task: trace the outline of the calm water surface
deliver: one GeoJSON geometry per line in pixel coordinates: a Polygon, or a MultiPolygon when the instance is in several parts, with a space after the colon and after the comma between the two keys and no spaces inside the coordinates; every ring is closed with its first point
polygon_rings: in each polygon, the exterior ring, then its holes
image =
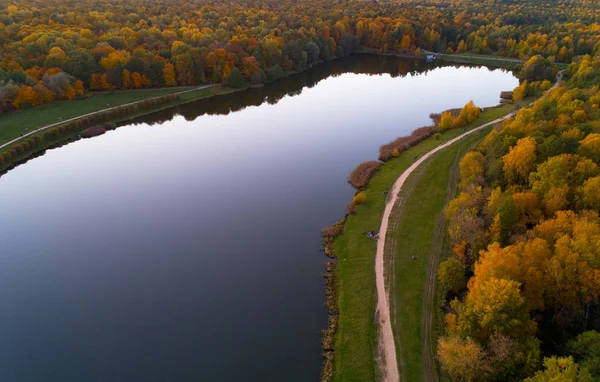
{"type": "Polygon", "coordinates": [[[345,178],[360,161],[376,158],[379,145],[429,123],[428,114],[461,105],[472,99],[480,106],[496,105],[500,91],[513,89],[518,83],[511,73],[483,68],[437,67],[418,62],[362,57],[328,64],[260,89],[193,103],[149,116],[104,135],[53,150],[0,177],[0,209],[3,221],[0,237],[0,381],[306,381],[317,380],[320,369],[320,330],[326,325],[322,276],[326,259],[320,252],[319,229],[339,218],[353,193],[345,178]]]}

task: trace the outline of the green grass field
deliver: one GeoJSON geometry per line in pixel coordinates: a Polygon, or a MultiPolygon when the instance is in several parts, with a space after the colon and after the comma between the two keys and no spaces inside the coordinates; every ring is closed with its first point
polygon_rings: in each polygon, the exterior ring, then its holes
{"type": "MultiPolygon", "coordinates": [[[[442,134],[439,141],[432,137],[400,154],[399,157],[386,163],[370,181],[366,190],[367,200],[365,204],[357,206],[356,213],[349,217],[344,228],[344,233],[334,241],[334,252],[338,258],[337,274],[338,290],[338,304],[340,315],[335,345],[335,381],[376,381],[376,369],[375,365],[376,347],[375,305],[376,301],[374,266],[375,250],[375,242],[366,238],[365,233],[372,230],[378,230],[384,209],[386,196],[384,192],[390,188],[400,174],[414,162],[414,158],[423,155],[440,144],[461,134],[464,129],[453,129],[442,134]]],[[[470,129],[495,119],[512,111],[515,105],[507,105],[486,110],[477,121],[465,128],[470,129]]]]}
{"type": "Polygon", "coordinates": [[[508,58],[499,56],[489,55],[481,55],[469,53],[466,53],[462,55],[461,54],[443,55],[441,58],[441,60],[449,62],[459,63],[491,66],[509,69],[513,70],[519,68],[522,62],[512,61],[507,61],[508,58]]]}

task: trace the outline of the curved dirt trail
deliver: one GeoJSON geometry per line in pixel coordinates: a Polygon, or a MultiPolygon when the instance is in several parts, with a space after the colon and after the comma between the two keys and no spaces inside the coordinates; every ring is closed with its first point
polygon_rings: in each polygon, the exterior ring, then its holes
{"type": "MultiPolygon", "coordinates": [[[[385,281],[384,250],[391,212],[398,199],[398,195],[406,180],[413,171],[434,154],[473,133],[502,121],[515,115],[516,110],[501,117],[472,129],[442,144],[428,152],[416,161],[399,176],[393,186],[386,203],[379,232],[379,237],[377,244],[375,264],[377,299],[377,305],[376,310],[379,328],[379,350],[382,360],[380,373],[384,382],[398,382],[400,378],[398,367],[395,342],[391,322],[389,292],[385,281]]],[[[545,96],[553,89],[560,85],[564,72],[560,70],[557,74],[557,82],[543,95],[545,96]]],[[[430,364],[430,369],[434,365],[430,364]]]]}
{"type": "Polygon", "coordinates": [[[392,207],[396,204],[399,192],[410,174],[426,160],[439,151],[449,146],[467,136],[486,127],[493,125],[513,116],[516,112],[512,112],[504,116],[484,124],[466,132],[442,144],[425,154],[404,171],[395,182],[391,191],[389,200],[386,203],[379,232],[379,238],[377,242],[375,265],[377,298],[377,306],[376,310],[378,319],[379,329],[379,351],[382,357],[383,363],[381,373],[383,381],[396,382],[400,380],[397,361],[394,337],[391,324],[390,313],[389,294],[385,284],[384,249],[392,207]]]}

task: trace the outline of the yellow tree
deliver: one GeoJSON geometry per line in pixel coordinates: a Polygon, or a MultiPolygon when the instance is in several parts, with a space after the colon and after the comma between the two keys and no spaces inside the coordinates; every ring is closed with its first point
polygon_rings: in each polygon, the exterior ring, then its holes
{"type": "Polygon", "coordinates": [[[566,184],[559,187],[554,187],[547,191],[542,203],[544,207],[545,212],[547,216],[553,216],[557,211],[566,210],[569,204],[568,197],[569,197],[570,187],[566,184]]]}
{"type": "Polygon", "coordinates": [[[515,192],[512,196],[519,211],[519,218],[520,222],[524,225],[536,223],[542,219],[542,215],[539,200],[536,194],[532,192],[515,192]]]}
{"type": "Polygon", "coordinates": [[[449,338],[445,337],[441,337],[438,342],[438,348],[437,353],[442,366],[452,377],[469,382],[478,380],[483,372],[487,371],[488,367],[484,358],[485,354],[484,349],[477,343],[468,337],[464,340],[459,337],[455,336],[449,338]]]}
{"type": "Polygon", "coordinates": [[[527,96],[528,83],[529,82],[525,81],[522,83],[513,90],[513,101],[517,102],[523,100],[525,96],[527,96]]]}
{"type": "Polygon", "coordinates": [[[480,152],[476,151],[470,151],[462,158],[459,164],[460,170],[460,175],[461,183],[462,187],[474,182],[479,182],[483,181],[483,177],[485,169],[486,162],[484,156],[480,152]]]}
{"type": "Polygon", "coordinates": [[[131,76],[132,84],[133,82],[133,87],[137,89],[138,88],[142,87],[143,84],[142,77],[138,72],[133,72],[131,76]]]}
{"type": "Polygon", "coordinates": [[[600,211],[600,176],[596,176],[585,181],[580,191],[580,199],[579,204],[581,208],[594,209],[592,210],[600,211]]]}
{"type": "Polygon", "coordinates": [[[506,177],[511,183],[516,183],[526,181],[529,177],[529,173],[534,169],[536,158],[536,140],[530,137],[526,137],[519,140],[516,145],[510,148],[509,153],[502,157],[504,165],[503,169],[506,177]]]}
{"type": "Polygon", "coordinates": [[[476,106],[472,100],[471,100],[462,108],[460,113],[460,117],[468,123],[472,122],[478,118],[480,114],[480,108],[476,106]]]}
{"type": "Polygon", "coordinates": [[[470,291],[463,309],[459,316],[458,329],[464,336],[472,336],[483,341],[487,339],[493,334],[504,334],[516,338],[523,338],[536,332],[536,326],[529,316],[528,308],[520,290],[521,284],[516,281],[492,277],[480,286],[475,293],[470,291]]]}
{"type": "Polygon", "coordinates": [[[83,95],[85,92],[85,90],[83,82],[80,80],[76,80],[74,84],[74,88],[76,95],[83,95]]]}
{"type": "Polygon", "coordinates": [[[131,73],[127,69],[123,69],[122,74],[122,85],[123,89],[131,89],[133,86],[131,77],[131,73]]]}
{"type": "Polygon", "coordinates": [[[22,86],[19,90],[15,99],[13,102],[13,106],[17,109],[27,105],[32,106],[36,105],[35,99],[36,95],[33,87],[29,86],[22,86]]]}
{"type": "Polygon", "coordinates": [[[166,87],[167,86],[175,86],[177,85],[174,65],[168,63],[164,65],[163,72],[163,74],[166,87]]]}
{"type": "Polygon", "coordinates": [[[580,146],[578,150],[578,153],[591,159],[597,163],[600,163],[600,134],[593,133],[588,135],[580,142],[580,146]]]}
{"type": "Polygon", "coordinates": [[[411,39],[409,35],[405,34],[402,39],[400,45],[402,51],[405,52],[410,50],[411,43],[411,39]]]}
{"type": "Polygon", "coordinates": [[[551,381],[556,382],[592,382],[593,379],[588,370],[584,368],[580,368],[575,362],[572,357],[564,357],[560,358],[552,357],[544,359],[544,365],[545,369],[536,373],[533,377],[525,379],[525,382],[547,382],[551,381]]]}
{"type": "Polygon", "coordinates": [[[452,128],[453,121],[453,117],[451,111],[447,111],[442,113],[440,120],[439,127],[440,129],[445,130],[452,128]]]}

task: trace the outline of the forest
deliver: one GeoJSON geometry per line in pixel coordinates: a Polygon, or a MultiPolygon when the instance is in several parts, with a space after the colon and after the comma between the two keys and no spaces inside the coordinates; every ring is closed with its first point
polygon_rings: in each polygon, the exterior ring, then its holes
{"type": "Polygon", "coordinates": [[[448,232],[454,247],[453,255],[439,265],[438,277],[446,292],[446,333],[439,341],[438,356],[444,369],[457,380],[478,380],[587,381],[600,380],[600,258],[598,250],[600,243],[600,127],[600,50],[594,54],[577,58],[565,72],[568,81],[506,121],[500,128],[492,130],[475,150],[468,153],[460,162],[460,194],[447,205],[448,232]]]}
{"type": "Polygon", "coordinates": [[[544,1],[540,2],[494,1],[469,2],[454,0],[371,2],[307,0],[298,2],[290,0],[270,1],[245,0],[233,3],[219,1],[169,0],[158,2],[146,0],[118,1],[114,0],[86,1],[28,0],[14,1],[0,3],[0,114],[55,101],[85,97],[89,91],[107,91],[220,83],[235,87],[274,81],[290,73],[302,71],[324,61],[346,56],[365,49],[381,53],[418,54],[422,51],[449,53],[495,54],[524,59],[540,54],[553,62],[569,63],[573,57],[592,53],[600,48],[598,44],[600,11],[593,0],[544,1]]]}

